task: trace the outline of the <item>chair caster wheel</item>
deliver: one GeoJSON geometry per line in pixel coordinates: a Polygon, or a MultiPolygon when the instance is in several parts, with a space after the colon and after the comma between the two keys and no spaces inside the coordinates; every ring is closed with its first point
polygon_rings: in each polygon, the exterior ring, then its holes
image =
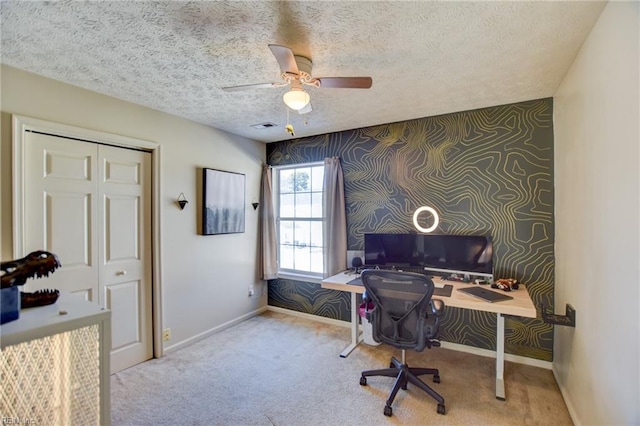
{"type": "Polygon", "coordinates": [[[445,414],[445,405],[443,404],[438,404],[437,409],[437,413],[443,415],[445,414]]]}
{"type": "Polygon", "coordinates": [[[384,415],[389,417],[392,416],[392,407],[390,406],[385,406],[384,411],[384,415]]]}
{"type": "Polygon", "coordinates": [[[436,383],[440,383],[440,376],[436,374],[436,375],[433,376],[433,382],[436,383]]]}
{"type": "Polygon", "coordinates": [[[401,386],[402,391],[403,390],[407,390],[408,386],[406,383],[405,384],[401,386]]]}
{"type": "Polygon", "coordinates": [[[366,377],[362,376],[360,379],[360,382],[359,382],[361,386],[365,386],[367,385],[367,381],[366,377]]]}

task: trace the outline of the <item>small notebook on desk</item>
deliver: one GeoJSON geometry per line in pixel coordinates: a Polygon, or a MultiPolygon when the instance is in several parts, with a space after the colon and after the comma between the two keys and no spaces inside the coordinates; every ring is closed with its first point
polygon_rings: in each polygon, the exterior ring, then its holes
{"type": "Polygon", "coordinates": [[[453,286],[449,284],[446,284],[442,287],[435,287],[434,290],[433,296],[450,297],[452,292],[453,286]]]}
{"type": "Polygon", "coordinates": [[[467,287],[458,289],[458,291],[462,292],[489,302],[497,302],[514,299],[513,297],[505,295],[506,294],[496,292],[483,287],[467,287]]]}

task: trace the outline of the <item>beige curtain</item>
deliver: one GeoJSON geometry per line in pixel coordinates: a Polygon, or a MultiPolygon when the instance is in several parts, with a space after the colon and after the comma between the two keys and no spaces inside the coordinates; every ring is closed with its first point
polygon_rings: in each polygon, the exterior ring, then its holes
{"type": "Polygon", "coordinates": [[[344,182],[342,168],[338,157],[324,159],[323,205],[324,223],[324,268],[325,278],[347,269],[346,261],[347,253],[346,216],[344,190],[344,182]]]}
{"type": "Polygon", "coordinates": [[[272,178],[271,167],[263,164],[262,182],[260,196],[260,236],[261,242],[260,246],[261,250],[261,258],[260,278],[266,280],[277,278],[277,257],[275,215],[272,191],[272,178]]]}

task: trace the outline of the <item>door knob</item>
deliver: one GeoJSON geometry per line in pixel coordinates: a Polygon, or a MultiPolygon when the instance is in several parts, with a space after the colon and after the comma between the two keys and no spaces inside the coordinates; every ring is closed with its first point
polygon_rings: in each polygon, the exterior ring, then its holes
{"type": "Polygon", "coordinates": [[[126,270],[120,270],[122,271],[118,271],[117,270],[116,275],[121,276],[126,275],[127,271],[126,273],[126,270]]]}

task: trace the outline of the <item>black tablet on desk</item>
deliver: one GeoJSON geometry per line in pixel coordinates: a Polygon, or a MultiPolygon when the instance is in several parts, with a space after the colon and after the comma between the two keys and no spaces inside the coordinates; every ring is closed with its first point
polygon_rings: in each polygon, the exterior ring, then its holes
{"type": "Polygon", "coordinates": [[[514,298],[505,294],[496,292],[488,289],[484,287],[466,287],[458,289],[458,291],[462,292],[489,302],[497,302],[514,299],[514,298]]]}

